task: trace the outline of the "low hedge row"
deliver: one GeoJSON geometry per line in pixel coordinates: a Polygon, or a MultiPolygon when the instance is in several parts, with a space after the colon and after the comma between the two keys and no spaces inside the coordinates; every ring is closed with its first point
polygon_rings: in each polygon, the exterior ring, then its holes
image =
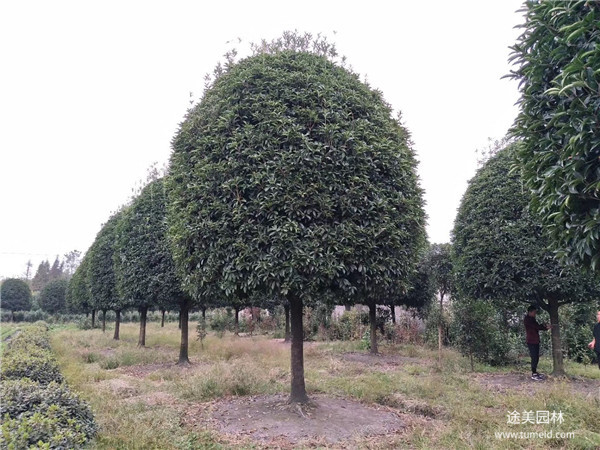
{"type": "Polygon", "coordinates": [[[51,354],[47,326],[41,322],[31,326],[23,328],[18,335],[14,336],[3,356],[1,375],[2,382],[0,388],[0,415],[3,419],[0,440],[0,447],[17,450],[33,448],[80,448],[96,434],[97,427],[89,405],[70,390],[65,383],[56,360],[51,354]]]}

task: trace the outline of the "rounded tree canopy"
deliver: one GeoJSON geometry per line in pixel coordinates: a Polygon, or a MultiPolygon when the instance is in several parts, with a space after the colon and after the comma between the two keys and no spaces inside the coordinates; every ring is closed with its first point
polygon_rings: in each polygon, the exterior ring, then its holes
{"type": "Polygon", "coordinates": [[[166,236],[166,220],[165,187],[162,179],[157,179],[147,185],[124,213],[116,229],[115,254],[114,260],[118,292],[121,298],[132,299],[132,306],[138,307],[159,306],[166,308],[175,307],[183,295],[179,281],[176,276],[174,264],[166,236]]]}
{"type": "Polygon", "coordinates": [[[10,278],[3,281],[0,290],[1,308],[10,311],[27,311],[31,309],[32,303],[32,294],[28,284],[23,280],[14,278],[10,278]]]}
{"type": "Polygon", "coordinates": [[[68,284],[67,280],[61,279],[63,280],[55,280],[48,283],[41,292],[38,301],[41,309],[51,314],[65,312],[66,308],[66,295],[68,284]]]}
{"type": "Polygon", "coordinates": [[[531,215],[528,209],[530,195],[523,185],[518,170],[511,170],[515,163],[516,144],[512,144],[489,159],[470,182],[461,202],[453,230],[453,247],[455,282],[459,292],[469,298],[526,301],[541,301],[552,297],[563,302],[591,300],[600,294],[600,282],[575,267],[565,267],[555,257],[549,246],[549,240],[536,216],[531,215]]]}
{"type": "Polygon", "coordinates": [[[416,173],[416,162],[407,131],[391,115],[391,109],[379,93],[360,81],[358,76],[316,54],[285,50],[251,56],[228,68],[205,93],[201,102],[189,112],[173,141],[170,178],[170,234],[175,260],[187,290],[214,285],[229,295],[242,295],[258,290],[277,296],[307,296],[318,290],[334,288],[351,294],[365,287],[388,287],[407,278],[418,248],[425,241],[423,200],[416,173]]]}
{"type": "Polygon", "coordinates": [[[600,39],[598,28],[600,17],[600,3],[596,1],[528,1],[526,3],[526,20],[522,27],[524,31],[513,49],[512,58],[519,67],[512,74],[519,81],[521,91],[520,110],[513,131],[524,142],[519,148],[519,156],[526,184],[533,193],[531,204],[534,211],[541,216],[551,235],[553,246],[558,249],[558,255],[600,272],[600,133],[598,129],[600,110],[600,39]]]}

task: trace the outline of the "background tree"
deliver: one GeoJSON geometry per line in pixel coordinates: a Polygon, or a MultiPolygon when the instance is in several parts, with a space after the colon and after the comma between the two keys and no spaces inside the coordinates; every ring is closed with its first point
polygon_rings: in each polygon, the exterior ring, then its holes
{"type": "Polygon", "coordinates": [[[530,205],[548,229],[559,255],[597,271],[600,270],[600,171],[598,119],[600,115],[600,40],[598,29],[600,18],[600,3],[593,1],[526,1],[526,16],[523,33],[513,48],[512,59],[518,67],[511,76],[519,81],[521,93],[520,110],[512,132],[523,140],[518,153],[524,180],[532,194],[530,205]]]}
{"type": "Polygon", "coordinates": [[[116,318],[114,338],[119,340],[120,312],[123,308],[116,289],[116,281],[113,262],[114,246],[116,235],[116,228],[123,214],[122,210],[111,216],[98,233],[89,251],[89,265],[87,269],[89,289],[94,303],[94,309],[98,310],[103,312],[102,327],[103,333],[105,330],[106,311],[113,310],[117,313],[116,318]]]}
{"type": "Polygon", "coordinates": [[[0,305],[2,309],[11,311],[12,315],[12,319],[14,322],[14,311],[27,311],[31,309],[32,297],[31,291],[27,283],[20,279],[10,278],[3,281],[0,290],[0,305]]]}
{"type": "Polygon", "coordinates": [[[433,285],[439,299],[438,337],[438,361],[441,365],[442,357],[442,349],[444,338],[444,299],[449,296],[452,290],[453,282],[453,267],[451,257],[451,245],[447,243],[442,244],[434,244],[430,246],[427,256],[427,264],[433,285]]]}
{"type": "Polygon", "coordinates": [[[68,284],[68,280],[60,279],[58,280],[53,280],[46,285],[40,294],[38,300],[39,305],[42,310],[50,314],[62,313],[66,312],[66,296],[68,284]]]}
{"type": "Polygon", "coordinates": [[[78,250],[72,250],[64,255],[63,260],[63,276],[69,280],[73,275],[80,264],[82,260],[82,253],[78,250]]]}
{"type": "Polygon", "coordinates": [[[47,260],[41,262],[38,266],[37,270],[32,280],[32,290],[35,292],[40,292],[50,280],[50,265],[47,260]]]}
{"type": "Polygon", "coordinates": [[[117,228],[114,259],[117,284],[120,297],[132,299],[132,306],[138,308],[140,315],[140,329],[138,345],[145,346],[146,334],[146,321],[148,309],[154,305],[163,305],[182,295],[179,281],[176,276],[174,265],[166,237],[166,194],[163,179],[157,179],[146,186],[125,212],[117,228]]]}
{"type": "Polygon", "coordinates": [[[321,290],[334,289],[352,295],[367,285],[383,289],[409,276],[418,246],[424,239],[424,213],[416,173],[416,163],[406,130],[391,115],[391,110],[378,92],[371,89],[354,74],[328,60],[325,55],[335,54],[331,46],[320,44],[313,46],[320,54],[283,49],[277,43],[261,48],[261,52],[236,64],[228,64],[206,92],[201,102],[189,112],[173,141],[174,152],[171,159],[169,218],[174,257],[185,290],[202,290],[210,286],[231,298],[256,291],[289,301],[291,320],[291,402],[307,402],[304,378],[302,313],[304,304],[321,290]]]}
{"type": "Polygon", "coordinates": [[[505,304],[515,302],[536,303],[549,313],[552,326],[552,350],[555,376],[564,374],[558,312],[561,305],[572,302],[586,302],[599,296],[600,285],[597,279],[583,273],[575,267],[564,267],[548,248],[550,241],[537,217],[530,214],[528,210],[530,195],[523,189],[519,171],[510,171],[515,161],[515,145],[511,145],[494,156],[481,168],[470,182],[459,208],[453,232],[454,265],[456,287],[464,298],[493,300],[505,304]]]}
{"type": "Polygon", "coordinates": [[[77,267],[69,281],[66,299],[67,305],[67,309],[72,312],[77,313],[82,312],[87,314],[91,312],[92,318],[92,329],[95,325],[95,313],[94,304],[88,282],[88,265],[89,259],[86,255],[82,260],[81,264],[77,267]]]}

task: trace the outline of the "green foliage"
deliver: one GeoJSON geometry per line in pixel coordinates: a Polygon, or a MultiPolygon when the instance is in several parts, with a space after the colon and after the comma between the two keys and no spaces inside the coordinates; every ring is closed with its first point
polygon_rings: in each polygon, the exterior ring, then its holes
{"type": "Polygon", "coordinates": [[[597,271],[600,269],[600,171],[598,119],[600,112],[600,36],[598,28],[600,17],[600,3],[593,1],[570,0],[560,2],[528,0],[526,4],[526,19],[522,27],[524,31],[513,48],[512,59],[518,67],[511,75],[520,82],[521,98],[520,103],[521,109],[512,132],[523,140],[519,148],[519,159],[527,187],[532,190],[531,206],[548,228],[559,255],[597,271]]]}
{"type": "Polygon", "coordinates": [[[38,299],[38,303],[42,310],[51,314],[65,312],[66,308],[66,296],[68,284],[67,280],[62,279],[60,280],[55,280],[48,283],[43,289],[38,299]]]}
{"type": "Polygon", "coordinates": [[[96,433],[97,428],[89,406],[76,395],[72,393],[63,381],[57,362],[50,352],[48,329],[46,323],[38,323],[21,329],[18,335],[14,336],[7,351],[3,355],[1,373],[2,383],[0,387],[0,417],[2,417],[2,448],[27,449],[31,446],[38,448],[79,448],[96,433]]]}
{"type": "Polygon", "coordinates": [[[26,282],[20,279],[10,278],[3,281],[0,290],[1,307],[6,310],[15,311],[26,311],[31,309],[32,299],[32,294],[30,289],[26,282]]]}
{"type": "Polygon", "coordinates": [[[2,360],[1,375],[3,379],[13,379],[28,378],[41,384],[46,385],[52,382],[63,382],[63,378],[56,360],[49,351],[32,348],[26,350],[18,349],[13,350],[10,346],[9,350],[4,353],[2,360]]]}
{"type": "Polygon", "coordinates": [[[124,306],[120,300],[116,288],[116,280],[114,270],[113,258],[116,235],[116,228],[123,214],[122,210],[111,216],[98,233],[94,242],[89,251],[89,265],[87,269],[88,284],[93,302],[93,309],[102,310],[107,310],[122,309],[124,306]]]}
{"type": "Polygon", "coordinates": [[[493,366],[513,364],[518,360],[519,353],[525,351],[523,334],[520,328],[521,321],[515,320],[512,327],[504,320],[503,313],[492,303],[480,300],[472,300],[461,298],[453,298],[453,320],[450,326],[453,343],[463,354],[470,356],[479,361],[493,366]]]}
{"type": "Polygon", "coordinates": [[[86,254],[81,263],[76,269],[69,281],[66,297],[67,309],[71,312],[88,312],[93,309],[93,303],[90,289],[88,281],[89,254],[86,254]]]}
{"type": "Polygon", "coordinates": [[[548,248],[549,240],[537,218],[528,211],[530,196],[523,188],[519,172],[511,171],[516,150],[514,145],[499,152],[484,165],[470,182],[461,202],[453,229],[454,267],[457,288],[463,296],[476,299],[497,300],[504,304],[509,301],[539,302],[544,306],[544,299],[553,298],[561,303],[589,301],[600,296],[600,285],[597,279],[582,273],[578,268],[563,266],[548,248]]]}
{"type": "Polygon", "coordinates": [[[166,194],[163,179],[157,179],[146,186],[130,207],[125,210],[116,228],[116,238],[113,257],[118,293],[121,298],[131,299],[134,307],[148,307],[152,305],[159,305],[166,308],[175,308],[178,301],[183,297],[166,237],[166,194]]]}
{"type": "Polygon", "coordinates": [[[94,435],[97,428],[92,414],[88,404],[82,400],[65,385],[54,382],[44,386],[28,379],[8,380],[3,382],[0,391],[1,402],[0,407],[0,417],[9,417],[15,419],[29,417],[37,413],[48,415],[52,406],[57,406],[61,413],[58,417],[62,420],[61,426],[67,428],[69,424],[66,419],[74,419],[80,426],[79,430],[90,436],[94,435]]]}
{"type": "Polygon", "coordinates": [[[435,290],[443,297],[445,297],[450,294],[453,288],[453,266],[451,256],[451,245],[447,243],[442,244],[432,244],[426,256],[426,264],[429,270],[435,290]]]}
{"type": "Polygon", "coordinates": [[[199,104],[189,112],[174,140],[169,181],[170,203],[170,232],[176,264],[186,290],[192,294],[198,289],[213,289],[234,296],[259,290],[284,297],[288,294],[307,296],[320,290],[334,288],[352,295],[365,286],[390,287],[404,282],[410,272],[416,251],[424,240],[424,218],[422,192],[417,183],[416,163],[407,132],[391,115],[391,110],[380,94],[359,81],[357,76],[315,54],[278,50],[271,54],[258,54],[229,67],[216,79],[199,104]]]}

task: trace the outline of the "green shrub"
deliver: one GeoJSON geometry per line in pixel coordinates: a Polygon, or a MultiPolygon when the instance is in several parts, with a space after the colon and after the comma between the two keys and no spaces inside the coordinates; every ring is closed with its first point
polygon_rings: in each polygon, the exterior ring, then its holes
{"type": "MultiPolygon", "coordinates": [[[[28,417],[36,413],[47,415],[52,406],[57,406],[61,413],[56,417],[74,419],[80,425],[79,430],[89,438],[96,433],[97,429],[92,413],[88,404],[71,391],[66,385],[53,382],[45,386],[25,378],[20,380],[7,380],[3,382],[0,391],[0,416],[14,419],[28,417]]],[[[69,423],[63,420],[60,425],[68,428],[69,423]]]]}
{"type": "Polygon", "coordinates": [[[1,372],[1,378],[5,380],[26,378],[44,385],[54,382],[62,383],[64,380],[57,363],[53,356],[48,351],[40,350],[33,350],[31,354],[24,351],[8,349],[3,358],[1,372]]]}
{"type": "Polygon", "coordinates": [[[29,348],[36,349],[50,350],[50,342],[46,329],[36,325],[33,325],[26,328],[11,339],[10,346],[11,351],[16,351],[18,350],[27,352],[29,348]]]}
{"type": "Polygon", "coordinates": [[[71,418],[55,404],[48,409],[47,414],[35,413],[29,416],[12,419],[6,416],[2,425],[2,448],[18,450],[34,448],[39,449],[47,449],[51,448],[70,449],[81,448],[86,441],[86,435],[81,429],[81,425],[71,418]]]}

